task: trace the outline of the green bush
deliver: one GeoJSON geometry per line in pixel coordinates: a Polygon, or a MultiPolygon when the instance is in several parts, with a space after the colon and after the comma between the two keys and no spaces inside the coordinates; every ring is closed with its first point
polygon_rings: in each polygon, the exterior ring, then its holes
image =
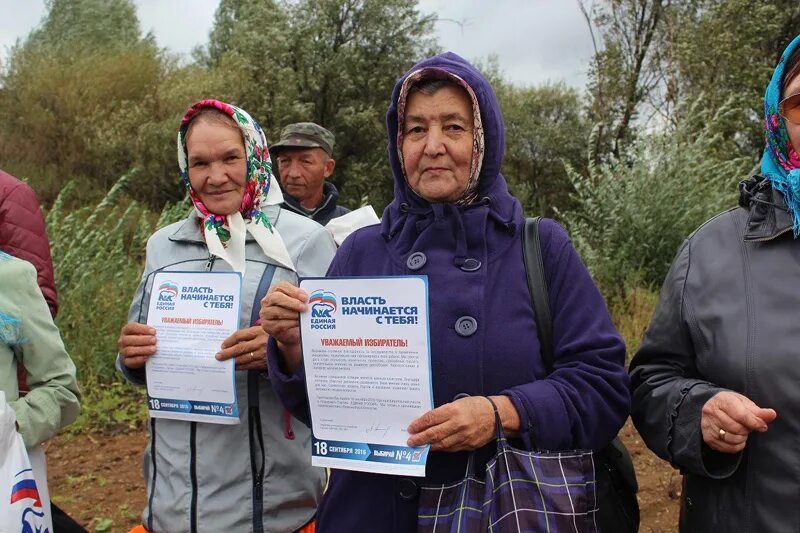
{"type": "Polygon", "coordinates": [[[624,159],[591,166],[585,175],[568,168],[568,174],[575,190],[573,197],[575,207],[560,214],[578,249],[607,298],[618,296],[628,287],[640,285],[651,288],[660,285],[681,242],[704,221],[716,213],[735,205],[737,185],[755,162],[743,157],[731,157],[719,151],[720,141],[716,126],[735,110],[728,106],[713,115],[700,110],[700,105],[687,110],[693,120],[668,131],[643,135],[624,159]]]}
{"type": "Polygon", "coordinates": [[[68,351],[76,365],[83,396],[83,413],[76,428],[90,427],[103,428],[129,426],[143,419],[146,414],[140,392],[127,390],[121,384],[121,378],[115,371],[116,342],[122,325],[126,322],[129,306],[144,264],[144,252],[147,239],[155,229],[185,216],[188,209],[187,201],[167,205],[160,215],[131,200],[126,192],[137,183],[138,171],[131,171],[119,179],[100,202],[68,212],[66,207],[77,193],[78,186],[72,181],[62,190],[46,217],[56,275],[60,306],[57,322],[68,351]]]}
{"type": "Polygon", "coordinates": [[[33,39],[13,49],[6,67],[0,70],[0,158],[4,170],[27,179],[44,205],[50,205],[69,179],[78,181],[83,188],[82,200],[95,201],[114,184],[119,175],[133,167],[142,169],[136,188],[129,191],[129,196],[157,210],[165,201],[177,201],[183,194],[176,165],[176,135],[181,117],[189,105],[202,98],[229,98],[232,92],[224,88],[235,83],[223,70],[181,64],[177,58],[157,49],[148,38],[122,49],[104,48],[85,50],[85,45],[79,42],[56,47],[39,45],[33,39]]]}

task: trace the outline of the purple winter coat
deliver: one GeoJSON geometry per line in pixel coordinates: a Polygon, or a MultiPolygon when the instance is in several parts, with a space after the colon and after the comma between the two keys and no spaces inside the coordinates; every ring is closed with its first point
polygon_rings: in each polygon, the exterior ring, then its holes
{"type": "MultiPolygon", "coordinates": [[[[519,202],[510,194],[500,170],[504,149],[504,127],[498,103],[489,82],[469,63],[450,52],[417,63],[396,85],[387,115],[390,161],[395,179],[395,198],[384,212],[382,223],[356,231],[341,245],[328,272],[328,276],[427,275],[429,282],[431,352],[434,400],[436,407],[452,401],[458,394],[509,396],[521,417],[521,430],[536,449],[596,449],[604,446],[617,434],[629,413],[629,380],[624,368],[625,346],[612,323],[601,296],[564,230],[553,221],[543,220],[540,229],[553,324],[555,371],[547,376],[542,363],[533,310],[525,273],[521,240],[524,218],[519,202]],[[480,175],[479,200],[470,206],[426,202],[409,189],[400,168],[396,146],[398,125],[396,104],[403,79],[416,69],[437,66],[459,76],[469,84],[478,99],[485,135],[485,152],[480,175]],[[456,334],[456,323],[463,317],[474,317],[477,327],[469,337],[456,334]],[[410,269],[409,257],[420,252],[427,258],[421,269],[410,269]],[[473,271],[462,270],[466,258],[478,260],[480,267],[473,271]]],[[[463,477],[468,453],[431,452],[424,479],[334,470],[318,511],[317,532],[416,532],[417,484],[451,481],[463,477]]],[[[303,370],[291,377],[282,372],[272,342],[268,362],[273,388],[289,410],[301,420],[309,421],[303,370]]],[[[494,453],[492,443],[479,451],[479,465],[494,453]]]]}

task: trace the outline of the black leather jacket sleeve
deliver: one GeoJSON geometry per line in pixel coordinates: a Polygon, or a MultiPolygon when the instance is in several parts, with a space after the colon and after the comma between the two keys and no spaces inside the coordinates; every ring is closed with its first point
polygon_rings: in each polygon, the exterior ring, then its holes
{"type": "Polygon", "coordinates": [[[711,397],[725,389],[704,379],[697,370],[693,337],[694,320],[691,303],[685,289],[691,259],[691,240],[686,240],[680,249],[663,284],[659,301],[641,346],[631,362],[632,420],[648,447],[660,457],[682,471],[713,478],[725,478],[734,473],[741,460],[741,454],[725,454],[714,451],[703,442],[700,424],[702,407],[711,397]]]}

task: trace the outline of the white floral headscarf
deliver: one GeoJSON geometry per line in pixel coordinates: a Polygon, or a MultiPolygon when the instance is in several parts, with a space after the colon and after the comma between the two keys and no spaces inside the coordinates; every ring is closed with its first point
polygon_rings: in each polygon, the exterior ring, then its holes
{"type": "Polygon", "coordinates": [[[188,190],[198,215],[203,218],[205,239],[210,253],[219,257],[231,265],[234,271],[245,273],[246,264],[245,251],[246,232],[250,232],[268,257],[288,269],[296,270],[280,235],[264,212],[266,206],[282,204],[283,197],[271,171],[272,167],[265,136],[259,124],[245,110],[217,100],[207,99],[193,104],[183,117],[178,135],[178,159],[181,176],[188,190]],[[242,203],[238,212],[227,216],[211,213],[192,188],[189,179],[185,138],[190,123],[193,117],[204,108],[216,108],[231,117],[243,134],[246,154],[247,175],[242,203]]]}

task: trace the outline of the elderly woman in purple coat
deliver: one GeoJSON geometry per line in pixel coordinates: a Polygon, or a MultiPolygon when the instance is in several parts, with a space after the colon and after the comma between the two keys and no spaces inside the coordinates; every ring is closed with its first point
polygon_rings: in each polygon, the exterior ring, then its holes
{"type": "MultiPolygon", "coordinates": [[[[462,479],[469,454],[477,449],[476,460],[485,463],[494,452],[495,416],[487,396],[496,402],[505,434],[520,437],[537,450],[601,449],[617,434],[629,413],[628,377],[624,369],[625,349],[599,292],[564,230],[553,221],[543,219],[539,229],[553,325],[554,368],[549,374],[544,365],[524,265],[522,242],[524,217],[520,203],[509,192],[500,170],[504,151],[504,123],[492,86],[473,66],[455,54],[447,53],[421,61],[397,82],[387,116],[390,161],[394,177],[394,201],[386,208],[381,224],[358,229],[341,245],[328,271],[328,276],[381,276],[423,274],[428,276],[430,300],[430,345],[435,408],[409,425],[409,446],[431,445],[425,480],[334,469],[318,512],[318,532],[361,531],[416,532],[418,483],[443,483],[462,479]]],[[[274,388],[286,407],[300,419],[309,422],[299,331],[299,312],[305,310],[309,295],[295,286],[281,283],[270,292],[262,304],[261,319],[270,338],[268,366],[274,388]]]]}

